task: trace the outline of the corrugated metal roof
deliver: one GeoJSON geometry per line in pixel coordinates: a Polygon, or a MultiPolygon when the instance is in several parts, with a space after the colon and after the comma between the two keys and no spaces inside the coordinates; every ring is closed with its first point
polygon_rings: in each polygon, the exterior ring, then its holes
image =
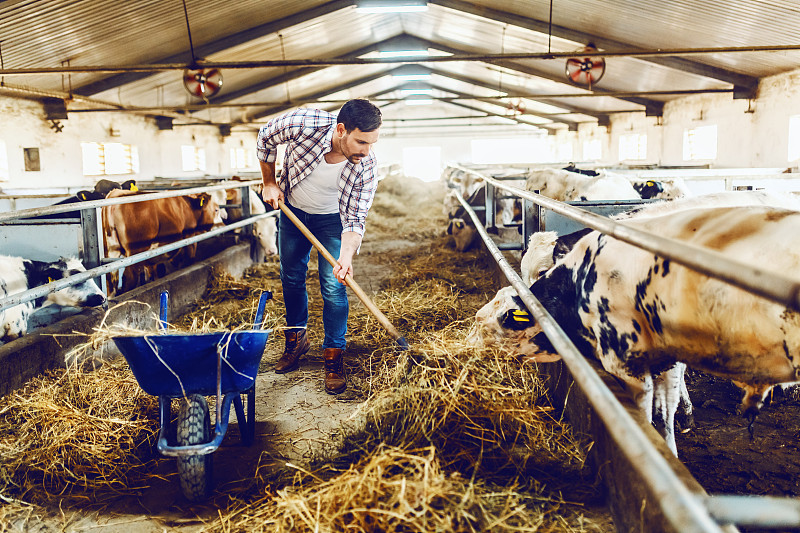
{"type": "MultiPolygon", "coordinates": [[[[429,0],[429,9],[419,14],[361,14],[350,0],[292,0],[283,2],[203,0],[185,0],[196,58],[214,62],[330,59],[362,54],[402,35],[416,38],[425,46],[453,54],[519,54],[578,51],[591,40],[602,50],[616,51],[782,45],[793,46],[800,42],[800,6],[796,2],[675,0],[585,2],[581,0],[553,0],[550,21],[550,2],[511,0],[429,0]]],[[[538,124],[587,122],[609,113],[642,110],[658,114],[662,103],[681,96],[676,94],[616,96],[614,91],[644,93],[664,91],[752,90],[757,79],[800,67],[800,51],[705,52],[673,57],[608,57],[603,77],[584,98],[590,89],[572,84],[565,77],[565,59],[494,59],[422,64],[431,73],[441,96],[489,96],[500,90],[513,98],[494,101],[450,100],[427,110],[459,117],[477,108],[498,116],[518,114],[522,106],[538,124]]],[[[4,69],[56,68],[66,65],[118,68],[173,63],[188,65],[192,59],[183,2],[156,0],[8,0],[0,4],[0,52],[4,69]]],[[[355,65],[265,66],[223,69],[224,86],[204,110],[191,114],[201,121],[233,123],[264,120],[265,115],[301,102],[334,94],[341,98],[382,94],[384,98],[402,83],[388,76],[399,64],[355,65]],[[245,108],[229,107],[238,103],[258,104],[245,108]]],[[[189,95],[183,86],[181,68],[140,74],[86,73],[6,74],[4,84],[31,88],[29,96],[81,94],[85,99],[68,102],[69,108],[87,107],[86,99],[111,104],[146,108],[149,115],[174,113],[177,108],[203,102],[189,95]]],[[[385,104],[389,115],[406,113],[403,105],[385,104]]]]}

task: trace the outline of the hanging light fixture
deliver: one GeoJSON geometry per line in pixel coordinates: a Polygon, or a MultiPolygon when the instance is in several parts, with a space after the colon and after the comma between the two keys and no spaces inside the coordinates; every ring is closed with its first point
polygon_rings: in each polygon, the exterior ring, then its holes
{"type": "Polygon", "coordinates": [[[400,13],[419,12],[427,10],[427,0],[359,0],[356,4],[357,11],[363,13],[400,13]]]}

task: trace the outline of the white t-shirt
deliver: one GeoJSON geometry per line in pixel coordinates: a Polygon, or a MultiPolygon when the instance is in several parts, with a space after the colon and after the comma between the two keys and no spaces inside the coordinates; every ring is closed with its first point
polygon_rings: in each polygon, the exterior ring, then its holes
{"type": "Polygon", "coordinates": [[[339,212],[338,185],[340,175],[347,161],[346,159],[339,163],[329,164],[323,157],[319,165],[305,178],[292,188],[289,194],[289,204],[311,214],[331,214],[339,212]]]}

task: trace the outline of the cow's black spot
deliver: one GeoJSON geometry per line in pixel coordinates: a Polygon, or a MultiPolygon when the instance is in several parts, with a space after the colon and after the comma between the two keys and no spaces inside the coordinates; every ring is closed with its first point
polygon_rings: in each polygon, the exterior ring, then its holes
{"type": "Polygon", "coordinates": [[[637,343],[638,341],[638,336],[636,333],[632,333],[630,336],[631,340],[633,343],[637,343]]]}
{"type": "Polygon", "coordinates": [[[590,298],[597,281],[597,272],[594,259],[592,256],[591,250],[587,248],[580,266],[577,271],[577,282],[576,287],[578,291],[578,302],[579,308],[585,312],[589,312],[590,298]]]}
{"type": "Polygon", "coordinates": [[[636,332],[641,333],[641,327],[639,323],[634,319],[632,322],[633,326],[636,331],[636,332]]]}
{"type": "Polygon", "coordinates": [[[573,271],[564,265],[557,265],[550,272],[548,276],[537,279],[531,287],[531,292],[538,299],[553,318],[561,327],[583,355],[589,357],[593,356],[592,345],[586,340],[592,338],[582,322],[578,313],[579,289],[573,279],[573,271]]]}
{"type": "Polygon", "coordinates": [[[657,310],[653,307],[653,313],[650,318],[650,322],[652,327],[655,332],[659,334],[659,335],[663,333],[662,323],[661,322],[660,317],[657,310]]]}
{"type": "Polygon", "coordinates": [[[603,354],[608,354],[613,351],[619,358],[623,359],[629,348],[629,335],[625,333],[620,334],[609,318],[610,304],[608,297],[601,297],[597,304],[597,310],[599,317],[600,331],[599,329],[598,341],[603,354]]]}
{"type": "Polygon", "coordinates": [[[670,264],[670,260],[666,258],[663,262],[662,277],[666,277],[669,272],[670,264]]]}
{"type": "Polygon", "coordinates": [[[659,267],[658,263],[656,263],[653,268],[653,272],[654,274],[658,274],[659,272],[659,267]]]}
{"type": "Polygon", "coordinates": [[[544,332],[539,332],[529,341],[534,343],[542,350],[547,351],[553,353],[558,353],[554,347],[549,339],[544,332]]]}
{"type": "Polygon", "coordinates": [[[589,233],[594,231],[588,228],[583,229],[563,236],[558,237],[552,255],[554,263],[571,251],[579,240],[589,233]]]}

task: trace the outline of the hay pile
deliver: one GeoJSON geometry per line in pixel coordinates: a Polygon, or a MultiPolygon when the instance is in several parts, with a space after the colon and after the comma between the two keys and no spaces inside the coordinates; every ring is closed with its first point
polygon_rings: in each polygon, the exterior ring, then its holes
{"type": "Polygon", "coordinates": [[[292,485],[263,484],[255,494],[235,499],[207,529],[211,531],[447,531],[594,531],[583,504],[592,504],[598,495],[585,463],[586,443],[577,442],[564,424],[554,418],[533,369],[522,365],[514,358],[487,350],[475,350],[449,338],[457,331],[451,328],[413,346],[411,352],[384,359],[376,368],[384,385],[361,408],[359,429],[347,435],[341,448],[331,457],[319,458],[313,471],[300,470],[292,485]]]}
{"type": "Polygon", "coordinates": [[[29,381],[23,389],[0,399],[0,492],[40,500],[46,497],[68,495],[91,501],[110,495],[130,494],[144,487],[154,460],[153,452],[158,426],[158,405],[157,398],[144,394],[124,361],[115,361],[94,372],[84,372],[77,369],[52,371],[29,381]]]}

